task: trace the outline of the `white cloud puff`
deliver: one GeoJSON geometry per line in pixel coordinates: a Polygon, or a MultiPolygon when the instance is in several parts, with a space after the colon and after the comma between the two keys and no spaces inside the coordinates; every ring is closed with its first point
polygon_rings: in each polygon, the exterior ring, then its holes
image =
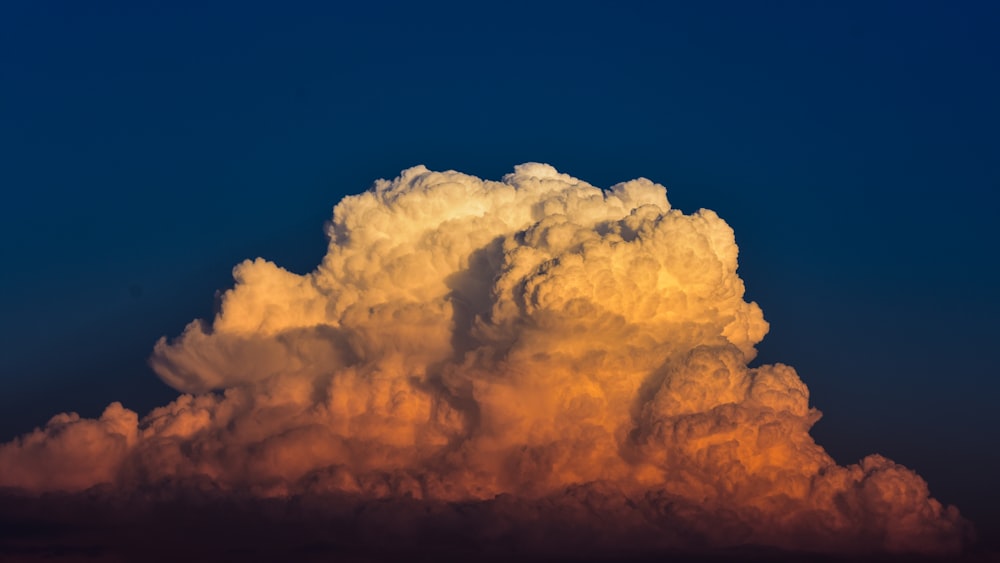
{"type": "Polygon", "coordinates": [[[498,182],[417,167],[337,204],[329,227],[329,251],[314,272],[299,276],[261,258],[240,264],[213,322],[193,321],[179,338],[157,342],[151,362],[165,382],[187,394],[141,419],[115,402],[98,421],[58,414],[45,428],[0,446],[0,485],[32,491],[77,491],[104,483],[120,489],[162,483],[210,482],[220,490],[243,490],[270,497],[324,492],[448,502],[517,498],[520,507],[586,493],[631,513],[620,521],[677,527],[679,521],[713,545],[761,544],[796,549],[949,552],[961,547],[965,525],[955,509],[938,504],[918,475],[877,455],[847,467],[839,467],[807,433],[820,414],[808,406],[809,391],[790,366],[747,367],[768,327],[757,304],[745,301],[733,230],[708,209],[687,215],[670,207],[664,187],[640,178],[602,190],[542,164],[524,164],[498,182]]]}

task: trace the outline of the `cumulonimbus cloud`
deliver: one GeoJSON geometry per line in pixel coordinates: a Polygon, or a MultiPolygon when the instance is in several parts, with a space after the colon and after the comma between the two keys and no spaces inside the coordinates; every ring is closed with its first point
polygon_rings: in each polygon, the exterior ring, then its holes
{"type": "Polygon", "coordinates": [[[0,446],[0,485],[33,493],[110,487],[117,491],[208,482],[218,491],[240,491],[264,498],[327,494],[433,503],[482,502],[505,510],[581,516],[596,505],[625,529],[694,529],[700,542],[715,546],[755,544],[794,549],[951,553],[961,548],[967,525],[954,507],[942,507],[917,474],[878,455],[841,467],[807,433],[821,414],[809,406],[809,392],[792,367],[779,364],[748,368],[768,327],[757,304],[745,301],[732,228],[708,209],[687,215],[670,207],[663,187],[641,178],[602,190],[542,164],[524,164],[498,182],[416,166],[339,203],[328,226],[329,250],[315,271],[300,276],[260,258],[234,268],[235,287],[225,293],[213,322],[193,321],[177,339],[157,341],[151,361],[156,373],[184,395],[142,418],[115,402],[96,421],[58,414],[47,426],[0,446]]]}

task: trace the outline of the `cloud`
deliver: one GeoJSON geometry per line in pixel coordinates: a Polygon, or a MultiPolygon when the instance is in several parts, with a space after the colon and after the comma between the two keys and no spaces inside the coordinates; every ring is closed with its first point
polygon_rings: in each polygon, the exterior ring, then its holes
{"type": "Polygon", "coordinates": [[[474,502],[473,537],[498,526],[527,536],[528,522],[570,522],[593,538],[677,547],[758,545],[833,552],[954,553],[961,548],[969,527],[954,508],[938,504],[919,475],[876,454],[848,467],[839,467],[808,433],[821,414],[809,405],[809,392],[792,367],[779,364],[748,368],[768,327],[757,304],[745,301],[733,230],[715,213],[707,209],[688,215],[670,207],[663,187],[641,178],[601,190],[543,164],[524,164],[498,182],[417,166],[339,203],[328,226],[329,250],[315,271],[300,276],[260,258],[240,264],[213,322],[193,321],[177,339],[157,341],[151,362],[159,377],[185,395],[142,418],[114,402],[97,421],[59,414],[46,427],[0,446],[0,485],[30,493],[197,488],[264,499],[344,495],[437,507],[438,517],[474,502]]]}

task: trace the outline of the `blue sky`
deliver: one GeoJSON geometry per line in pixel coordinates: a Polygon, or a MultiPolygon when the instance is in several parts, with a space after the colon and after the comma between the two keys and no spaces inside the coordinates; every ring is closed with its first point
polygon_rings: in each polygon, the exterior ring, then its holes
{"type": "Polygon", "coordinates": [[[842,464],[876,451],[912,467],[928,480],[933,494],[983,522],[997,522],[1000,416],[995,408],[998,328],[996,207],[1000,198],[1000,56],[998,7],[992,3],[868,2],[531,3],[379,4],[373,6],[144,3],[23,2],[0,6],[0,264],[0,343],[0,439],[8,439],[67,409],[94,416],[112,399],[143,412],[173,397],[145,363],[157,337],[177,335],[191,318],[211,316],[214,292],[229,288],[231,267],[247,257],[264,256],[299,273],[312,269],[324,252],[323,224],[337,200],[417,163],[496,179],[523,161],[542,161],[601,187],[642,175],[667,186],[670,202],[684,210],[715,209],[736,231],[742,275],[772,326],[759,360],[795,365],[825,416],[813,433],[842,464]]]}

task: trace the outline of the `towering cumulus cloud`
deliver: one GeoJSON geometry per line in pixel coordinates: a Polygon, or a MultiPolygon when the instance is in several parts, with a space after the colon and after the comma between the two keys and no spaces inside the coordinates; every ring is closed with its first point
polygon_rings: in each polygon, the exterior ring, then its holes
{"type": "Polygon", "coordinates": [[[474,537],[530,529],[529,521],[560,522],[599,541],[683,547],[757,545],[825,551],[950,552],[960,549],[965,526],[957,511],[930,498],[925,482],[915,473],[876,454],[848,467],[838,466],[807,433],[820,414],[808,405],[809,392],[792,367],[779,364],[748,368],[768,327],[757,304],[745,302],[733,230],[711,210],[688,215],[670,208],[664,187],[640,178],[602,190],[541,164],[524,164],[498,182],[417,167],[338,203],[328,229],[329,251],[314,272],[299,276],[261,258],[234,268],[235,287],[226,292],[213,322],[193,321],[177,339],[158,341],[151,362],[159,376],[185,395],[141,419],[115,402],[96,421],[62,413],[44,427],[0,447],[0,485],[32,492],[202,487],[265,498],[307,498],[324,495],[425,505],[442,522],[462,510],[474,537]]]}

